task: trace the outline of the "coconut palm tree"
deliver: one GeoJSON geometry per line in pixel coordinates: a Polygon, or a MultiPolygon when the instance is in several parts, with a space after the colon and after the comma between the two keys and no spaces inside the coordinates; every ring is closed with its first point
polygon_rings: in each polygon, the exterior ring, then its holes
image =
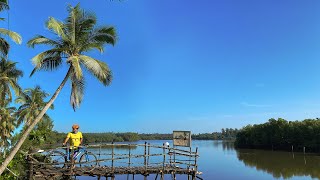
{"type": "MultiPolygon", "coordinates": [[[[24,122],[26,126],[29,126],[31,123],[37,116],[48,102],[46,102],[43,100],[49,96],[49,94],[44,91],[39,87],[41,86],[37,86],[34,88],[29,88],[23,91],[23,95],[22,93],[15,101],[17,104],[21,104],[21,105],[17,110],[15,114],[16,114],[17,120],[17,125],[19,125],[24,122]]],[[[51,120],[51,118],[46,114],[45,113],[42,119],[43,120],[51,120]]],[[[50,108],[54,109],[53,103],[50,108]]]]}
{"type": "Polygon", "coordinates": [[[14,113],[16,108],[12,107],[8,107],[9,103],[8,101],[5,101],[4,107],[0,107],[0,115],[1,113],[0,120],[0,141],[1,147],[8,147],[9,143],[9,139],[11,136],[13,132],[16,127],[16,118],[15,120],[14,113]]]}
{"type": "MultiPolygon", "coordinates": [[[[39,87],[41,86],[36,86],[33,88],[29,88],[24,90],[22,94],[18,97],[16,98],[15,103],[20,104],[22,105],[16,110],[15,115],[17,118],[17,123],[18,127],[21,123],[25,124],[21,132],[21,134],[26,130],[31,123],[37,116],[48,102],[44,100],[50,95],[44,91],[39,87]]],[[[33,142],[39,142],[35,144],[38,144],[47,138],[46,133],[53,128],[52,119],[46,114],[45,113],[41,120],[34,129],[34,130],[31,131],[29,136],[29,140],[33,140],[33,142]]],[[[54,109],[53,103],[50,108],[54,109]]]]}
{"type": "Polygon", "coordinates": [[[46,27],[57,36],[54,39],[39,35],[28,41],[28,46],[33,47],[40,44],[52,46],[49,50],[44,51],[33,57],[32,61],[35,67],[31,74],[32,75],[37,71],[42,70],[53,71],[60,67],[64,62],[68,66],[68,70],[63,80],[49,101],[35,119],[26,130],[20,139],[0,167],[0,175],[19,149],[31,131],[40,120],[57,97],[67,80],[70,80],[71,84],[71,89],[70,102],[74,110],[80,105],[83,96],[85,83],[84,79],[83,68],[87,69],[89,73],[95,77],[105,86],[109,85],[112,79],[111,71],[106,63],[84,54],[87,52],[95,49],[101,52],[104,52],[104,45],[109,44],[114,45],[116,42],[116,33],[114,27],[104,26],[96,27],[96,18],[94,14],[82,10],[78,4],[76,7],[68,6],[68,16],[64,22],[57,20],[51,16],[46,23],[46,27]]]}
{"type": "MultiPolygon", "coordinates": [[[[19,44],[21,44],[22,40],[21,36],[17,33],[4,28],[0,28],[0,53],[5,56],[8,54],[10,47],[9,43],[6,40],[3,36],[7,36],[16,43],[19,44]]],[[[8,1],[6,0],[0,0],[0,11],[7,10],[9,9],[8,1]]],[[[4,18],[0,18],[1,21],[5,20],[4,18]]]]}
{"type": "Polygon", "coordinates": [[[10,103],[12,100],[12,96],[11,89],[13,89],[14,90],[16,95],[19,95],[22,91],[20,87],[17,82],[19,78],[23,76],[23,72],[22,71],[17,69],[16,66],[17,63],[9,60],[6,60],[3,56],[0,61],[0,107],[4,107],[5,103],[5,102],[7,99],[10,103]]]}

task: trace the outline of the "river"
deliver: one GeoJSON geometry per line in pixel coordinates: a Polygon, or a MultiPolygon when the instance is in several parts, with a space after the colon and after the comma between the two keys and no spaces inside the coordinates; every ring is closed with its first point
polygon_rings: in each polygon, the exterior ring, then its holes
{"type": "MultiPolygon", "coordinates": [[[[259,180],[282,179],[298,180],[313,179],[320,179],[320,158],[319,154],[309,154],[264,150],[254,150],[246,149],[236,150],[234,147],[232,142],[201,140],[195,140],[191,142],[193,150],[197,147],[200,156],[198,160],[199,170],[203,174],[199,176],[206,180],[259,180]]],[[[162,145],[165,141],[154,140],[146,141],[152,145],[162,145]]],[[[177,175],[177,180],[187,179],[187,175],[177,175]]],[[[92,177],[76,177],[81,180],[98,179],[92,177]]],[[[117,180],[127,179],[126,174],[121,176],[116,176],[117,180]]],[[[143,179],[142,175],[136,175],[135,180],[143,179]]],[[[151,174],[147,179],[156,179],[151,174]]],[[[92,152],[97,153],[98,149],[91,149],[92,152]]],[[[144,144],[145,141],[134,142],[140,144],[144,144]]],[[[168,174],[164,179],[171,179],[168,174]]],[[[172,144],[172,141],[167,141],[171,144],[172,144]]],[[[125,149],[117,151],[126,151],[125,149]]],[[[143,151],[138,149],[135,151],[143,151]]]]}

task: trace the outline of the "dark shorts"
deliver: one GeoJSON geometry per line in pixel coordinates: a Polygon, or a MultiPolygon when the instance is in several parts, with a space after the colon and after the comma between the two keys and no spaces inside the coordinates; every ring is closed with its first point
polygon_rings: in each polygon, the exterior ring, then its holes
{"type": "Polygon", "coordinates": [[[77,148],[71,149],[69,149],[69,153],[72,153],[72,151],[75,153],[79,152],[79,148],[80,149],[78,146],[77,148]]]}

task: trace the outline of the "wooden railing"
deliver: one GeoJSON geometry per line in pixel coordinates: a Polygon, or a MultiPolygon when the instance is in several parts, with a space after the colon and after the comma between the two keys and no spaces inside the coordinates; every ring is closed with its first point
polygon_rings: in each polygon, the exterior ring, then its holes
{"type": "MultiPolygon", "coordinates": [[[[60,150],[62,152],[66,150],[61,147],[52,149],[48,149],[43,153],[28,153],[28,161],[30,165],[30,177],[34,178],[47,176],[51,177],[58,176],[69,176],[73,175],[84,176],[95,176],[99,179],[101,176],[115,178],[115,175],[120,174],[132,174],[134,179],[134,174],[141,174],[146,178],[151,174],[156,174],[156,180],[159,174],[161,179],[163,180],[165,174],[171,174],[172,179],[176,179],[176,174],[186,174],[189,180],[190,178],[194,179],[197,178],[202,179],[199,175],[197,162],[199,156],[197,147],[194,152],[191,148],[171,147],[164,144],[162,146],[154,145],[149,145],[151,144],[146,142],[143,144],[114,144],[116,143],[87,145],[86,149],[96,155],[98,164],[97,167],[89,169],[87,168],[71,168],[67,169],[63,168],[48,168],[47,163],[41,162],[38,157],[43,155],[52,151],[60,150]]],[[[79,162],[75,161],[70,163],[77,165],[79,162]]]]}

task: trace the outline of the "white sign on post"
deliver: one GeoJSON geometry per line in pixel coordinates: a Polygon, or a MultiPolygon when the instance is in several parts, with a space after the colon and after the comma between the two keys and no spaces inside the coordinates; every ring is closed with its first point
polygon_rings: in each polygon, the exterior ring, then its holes
{"type": "Polygon", "coordinates": [[[179,146],[190,147],[191,145],[191,131],[173,131],[173,145],[175,146],[179,146]]]}

